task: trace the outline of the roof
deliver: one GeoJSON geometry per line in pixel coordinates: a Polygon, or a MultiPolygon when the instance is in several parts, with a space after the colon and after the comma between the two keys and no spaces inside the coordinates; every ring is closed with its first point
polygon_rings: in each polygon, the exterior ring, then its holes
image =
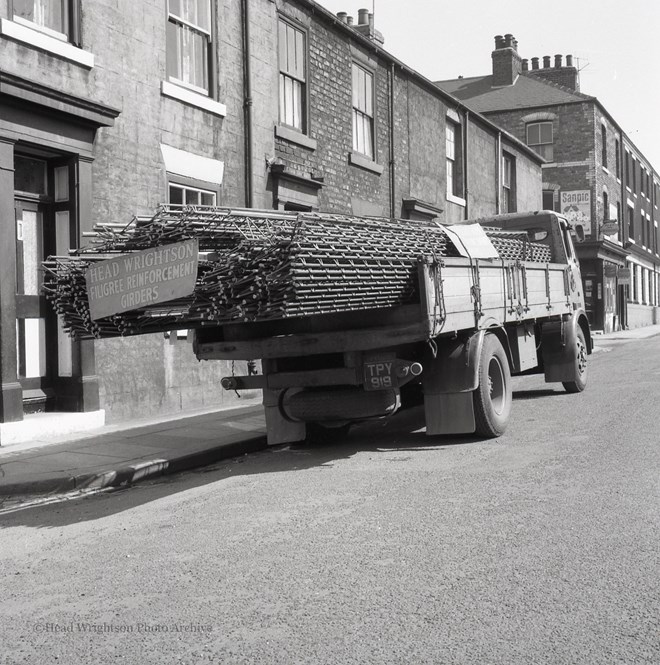
{"type": "Polygon", "coordinates": [[[465,103],[477,112],[484,113],[541,106],[556,105],[588,101],[596,101],[595,97],[586,95],[537,77],[520,74],[513,85],[493,87],[492,83],[493,75],[477,77],[456,79],[435,82],[437,86],[465,103]]]}

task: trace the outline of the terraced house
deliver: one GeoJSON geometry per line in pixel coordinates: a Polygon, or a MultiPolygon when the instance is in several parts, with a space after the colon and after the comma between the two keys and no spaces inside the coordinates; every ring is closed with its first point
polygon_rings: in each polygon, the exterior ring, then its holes
{"type": "Polygon", "coordinates": [[[183,331],[113,340],[72,342],[60,328],[41,291],[40,263],[47,255],[63,255],[82,244],[95,222],[127,222],[136,214],[151,214],[160,203],[326,211],[452,221],[504,211],[539,209],[542,199],[541,158],[537,152],[388,54],[367,10],[354,20],[342,13],[337,17],[310,0],[65,0],[0,0],[0,437],[17,430],[30,411],[77,412],[80,424],[207,407],[236,399],[219,388],[220,377],[233,371],[225,362],[198,364],[183,331]]]}
{"type": "Polygon", "coordinates": [[[522,59],[518,53],[518,44],[512,34],[495,37],[491,73],[483,76],[440,81],[438,85],[522,140],[543,157],[543,208],[562,211],[573,224],[581,266],[586,303],[592,326],[606,332],[621,328],[648,325],[659,322],[660,250],[658,239],[658,199],[660,176],[599,99],[580,91],[578,71],[571,55],[558,55],[522,59]]]}

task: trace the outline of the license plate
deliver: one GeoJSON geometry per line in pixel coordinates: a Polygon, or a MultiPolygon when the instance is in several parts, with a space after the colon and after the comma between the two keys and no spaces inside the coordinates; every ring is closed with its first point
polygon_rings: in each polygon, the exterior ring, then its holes
{"type": "Polygon", "coordinates": [[[363,369],[364,389],[367,391],[383,390],[392,388],[397,385],[396,378],[396,364],[392,361],[364,362],[363,369]]]}

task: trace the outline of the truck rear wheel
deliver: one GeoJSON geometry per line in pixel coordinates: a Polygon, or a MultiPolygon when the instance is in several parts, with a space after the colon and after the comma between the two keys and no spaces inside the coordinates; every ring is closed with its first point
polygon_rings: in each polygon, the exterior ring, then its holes
{"type": "Polygon", "coordinates": [[[563,382],[564,389],[569,393],[577,393],[581,392],[586,388],[587,376],[587,349],[585,337],[581,328],[578,325],[575,349],[575,370],[576,380],[568,382],[563,382]]]}
{"type": "Polygon", "coordinates": [[[510,415],[512,400],[512,384],[508,360],[505,352],[498,338],[493,334],[487,334],[484,339],[479,364],[479,383],[477,388],[473,393],[473,399],[477,434],[490,438],[500,436],[506,429],[510,415]]]}

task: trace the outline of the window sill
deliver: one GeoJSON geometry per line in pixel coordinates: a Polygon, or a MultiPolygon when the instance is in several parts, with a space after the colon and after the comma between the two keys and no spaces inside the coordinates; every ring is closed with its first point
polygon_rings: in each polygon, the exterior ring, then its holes
{"type": "Polygon", "coordinates": [[[187,89],[167,81],[161,81],[161,94],[166,96],[207,111],[221,117],[225,117],[227,110],[225,105],[210,98],[187,89]]]}
{"type": "Polygon", "coordinates": [[[455,196],[455,195],[448,193],[447,193],[446,197],[448,202],[449,202],[465,207],[466,205],[466,201],[464,198],[455,196]]]}
{"type": "Polygon", "coordinates": [[[48,53],[62,58],[91,69],[94,65],[94,55],[69,43],[24,25],[2,18],[0,22],[0,34],[17,41],[42,50],[48,53]]]}
{"type": "Polygon", "coordinates": [[[355,152],[349,152],[349,163],[379,175],[383,174],[384,167],[367,157],[355,152]]]}
{"type": "Polygon", "coordinates": [[[298,130],[279,125],[275,125],[275,136],[282,139],[313,151],[317,149],[317,141],[298,130]]]}

